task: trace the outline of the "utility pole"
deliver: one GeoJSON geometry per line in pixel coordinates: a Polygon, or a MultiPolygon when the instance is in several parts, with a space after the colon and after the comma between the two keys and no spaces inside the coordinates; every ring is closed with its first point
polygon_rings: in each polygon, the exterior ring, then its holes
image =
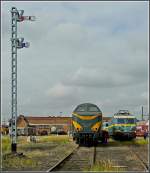
{"type": "Polygon", "coordinates": [[[11,94],[12,92],[11,99],[11,106],[12,104],[11,111],[11,151],[14,152],[12,153],[17,152],[17,49],[20,49],[25,47],[27,48],[29,47],[29,43],[28,42],[24,42],[24,38],[18,38],[17,35],[17,22],[21,22],[25,20],[34,21],[35,19],[35,17],[33,16],[23,16],[24,10],[17,10],[17,8],[16,7],[12,7],[11,10],[11,47],[11,64],[12,70],[11,79],[12,89],[11,94]]]}
{"type": "Polygon", "coordinates": [[[143,105],[142,108],[142,122],[144,120],[143,117],[143,105]]]}

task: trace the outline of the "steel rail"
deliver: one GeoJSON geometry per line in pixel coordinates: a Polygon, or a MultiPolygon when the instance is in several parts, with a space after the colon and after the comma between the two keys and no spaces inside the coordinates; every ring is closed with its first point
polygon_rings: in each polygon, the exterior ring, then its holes
{"type": "Polygon", "coordinates": [[[149,168],[148,164],[146,163],[145,162],[139,155],[137,152],[133,151],[133,150],[130,146],[129,148],[131,153],[133,153],[139,161],[140,161],[146,172],[149,172],[150,171],[149,168]]]}
{"type": "Polygon", "coordinates": [[[95,163],[96,157],[96,147],[94,145],[93,150],[93,154],[91,160],[91,169],[95,163]]]}
{"type": "Polygon", "coordinates": [[[64,157],[53,166],[46,171],[47,172],[55,171],[53,170],[55,169],[69,158],[78,148],[79,150],[79,146],[76,147],[76,148],[67,155],[64,157]]]}

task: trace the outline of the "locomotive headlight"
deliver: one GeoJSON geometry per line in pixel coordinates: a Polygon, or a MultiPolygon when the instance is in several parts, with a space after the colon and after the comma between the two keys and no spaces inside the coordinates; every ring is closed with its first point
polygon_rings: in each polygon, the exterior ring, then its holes
{"type": "Polygon", "coordinates": [[[77,131],[81,131],[83,129],[81,125],[77,122],[76,121],[72,121],[73,125],[77,131]]]}
{"type": "Polygon", "coordinates": [[[98,122],[92,126],[91,129],[91,130],[96,132],[97,130],[98,132],[99,127],[100,129],[101,123],[102,122],[98,122]]]}

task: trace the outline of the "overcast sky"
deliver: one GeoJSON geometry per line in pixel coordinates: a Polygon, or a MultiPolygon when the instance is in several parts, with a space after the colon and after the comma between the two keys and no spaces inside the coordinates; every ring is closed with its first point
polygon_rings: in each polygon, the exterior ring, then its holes
{"type": "Polygon", "coordinates": [[[105,116],[111,116],[121,109],[127,109],[138,116],[141,114],[141,107],[144,106],[144,113],[148,114],[148,71],[149,67],[148,56],[148,2],[126,2],[121,2],[2,2],[2,76],[2,117],[6,120],[11,117],[11,44],[10,40],[11,36],[11,16],[10,11],[12,6],[25,10],[24,15],[35,15],[37,20],[34,22],[27,21],[18,23],[18,37],[24,37],[26,41],[30,41],[30,47],[18,50],[18,114],[43,116],[52,115],[60,115],[60,113],[71,116],[71,113],[78,104],[86,102],[97,104],[105,116]]]}

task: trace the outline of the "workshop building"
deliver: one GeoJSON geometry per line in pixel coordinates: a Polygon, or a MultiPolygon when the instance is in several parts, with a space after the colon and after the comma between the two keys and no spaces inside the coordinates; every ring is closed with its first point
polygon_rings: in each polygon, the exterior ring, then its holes
{"type": "Polygon", "coordinates": [[[58,134],[67,134],[71,129],[71,117],[65,117],[47,116],[48,117],[40,116],[26,116],[20,115],[17,119],[17,129],[18,135],[41,135],[58,134]]]}

